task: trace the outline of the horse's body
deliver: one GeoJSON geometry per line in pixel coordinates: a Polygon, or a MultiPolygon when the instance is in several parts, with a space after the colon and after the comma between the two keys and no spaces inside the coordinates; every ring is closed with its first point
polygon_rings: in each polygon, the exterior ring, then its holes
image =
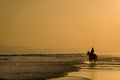
{"type": "Polygon", "coordinates": [[[89,53],[91,52],[87,53],[87,55],[89,56],[89,60],[92,64],[92,62],[96,62],[97,60],[97,55],[93,53],[89,53]]]}

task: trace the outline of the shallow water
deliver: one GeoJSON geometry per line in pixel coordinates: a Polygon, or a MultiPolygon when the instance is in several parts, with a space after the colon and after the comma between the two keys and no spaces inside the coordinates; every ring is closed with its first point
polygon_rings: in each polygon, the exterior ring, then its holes
{"type": "Polygon", "coordinates": [[[116,57],[105,57],[107,58],[103,58],[99,60],[96,64],[88,64],[84,63],[79,65],[75,65],[81,68],[80,69],[80,70],[76,72],[72,72],[68,73],[67,77],[68,76],[81,77],[83,77],[88,78],[92,80],[120,80],[120,58],[116,57]]]}

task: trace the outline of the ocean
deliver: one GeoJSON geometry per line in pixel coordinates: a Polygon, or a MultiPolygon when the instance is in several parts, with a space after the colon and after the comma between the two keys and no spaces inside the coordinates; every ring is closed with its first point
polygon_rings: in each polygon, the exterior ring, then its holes
{"type": "Polygon", "coordinates": [[[120,80],[120,75],[119,77],[120,71],[120,58],[119,56],[115,56],[109,55],[111,56],[105,55],[98,55],[98,61],[94,64],[88,64],[86,63],[87,57],[84,53],[84,55],[78,54],[49,54],[43,55],[45,54],[42,54],[38,55],[4,55],[0,56],[0,80],[120,80]],[[77,69],[74,69],[75,68],[77,69]]]}

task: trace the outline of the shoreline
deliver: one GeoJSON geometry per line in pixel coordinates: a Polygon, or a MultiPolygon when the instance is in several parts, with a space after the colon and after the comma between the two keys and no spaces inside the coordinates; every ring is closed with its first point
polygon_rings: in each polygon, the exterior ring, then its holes
{"type": "Polygon", "coordinates": [[[52,71],[50,72],[46,72],[46,75],[42,77],[44,78],[40,78],[43,80],[47,80],[51,79],[56,78],[64,77],[70,72],[78,71],[80,69],[78,67],[71,65],[66,65],[64,64],[60,65],[62,64],[58,65],[57,63],[57,66],[53,66],[52,64],[52,71]]]}

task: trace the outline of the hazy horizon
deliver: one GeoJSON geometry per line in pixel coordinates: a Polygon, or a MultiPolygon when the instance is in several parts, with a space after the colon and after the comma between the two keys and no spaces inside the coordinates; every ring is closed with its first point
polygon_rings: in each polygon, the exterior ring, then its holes
{"type": "Polygon", "coordinates": [[[95,51],[100,52],[120,52],[120,21],[120,1],[118,0],[97,0],[93,1],[85,0],[1,0],[0,3],[0,7],[1,11],[0,16],[0,44],[9,46],[13,46],[20,47],[18,46],[27,47],[31,47],[43,49],[48,49],[66,51],[66,53],[68,49],[74,52],[85,52],[89,50],[93,47],[95,48],[95,51]]]}

